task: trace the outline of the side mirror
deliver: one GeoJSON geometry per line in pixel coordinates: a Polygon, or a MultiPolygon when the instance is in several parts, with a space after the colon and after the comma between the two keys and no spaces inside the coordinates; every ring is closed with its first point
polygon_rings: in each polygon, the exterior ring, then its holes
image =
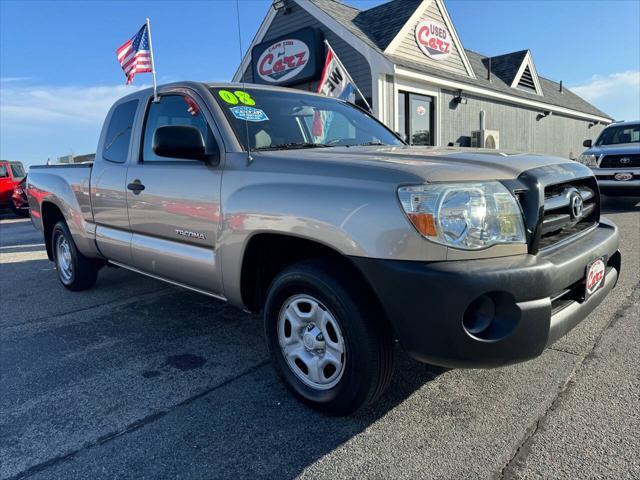
{"type": "Polygon", "coordinates": [[[173,125],[159,127],[155,131],[153,141],[153,151],[157,156],[185,159],[199,160],[204,161],[206,158],[206,150],[203,138],[200,132],[197,128],[191,126],[173,125]]]}
{"type": "Polygon", "coordinates": [[[583,146],[587,148],[590,148],[592,145],[592,140],[590,139],[588,139],[583,141],[583,146]]]}

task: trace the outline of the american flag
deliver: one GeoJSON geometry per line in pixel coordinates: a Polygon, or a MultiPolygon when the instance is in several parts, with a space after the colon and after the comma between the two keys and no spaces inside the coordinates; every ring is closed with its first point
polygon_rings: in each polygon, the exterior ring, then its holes
{"type": "Polygon", "coordinates": [[[116,51],[119,62],[127,78],[127,84],[131,84],[136,73],[152,72],[151,55],[149,41],[149,33],[146,23],[134,36],[121,46],[116,51]]]}

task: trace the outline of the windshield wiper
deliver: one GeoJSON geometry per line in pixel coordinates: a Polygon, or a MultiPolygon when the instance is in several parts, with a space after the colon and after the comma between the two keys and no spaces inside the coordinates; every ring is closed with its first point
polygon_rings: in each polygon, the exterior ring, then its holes
{"type": "Polygon", "coordinates": [[[331,147],[331,145],[324,144],[320,143],[302,142],[292,142],[288,143],[285,143],[260,147],[255,148],[254,150],[286,150],[295,149],[318,148],[322,148],[331,147]]]}
{"type": "Polygon", "coordinates": [[[387,145],[387,144],[377,141],[369,141],[371,142],[367,142],[356,144],[349,144],[343,145],[347,147],[364,146],[383,146],[387,145]]]}

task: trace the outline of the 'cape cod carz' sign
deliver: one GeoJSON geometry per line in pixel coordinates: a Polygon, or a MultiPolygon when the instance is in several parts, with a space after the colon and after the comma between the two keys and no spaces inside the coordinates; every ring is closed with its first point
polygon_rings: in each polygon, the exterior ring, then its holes
{"type": "Polygon", "coordinates": [[[438,22],[428,19],[419,22],[416,26],[415,31],[415,36],[417,44],[424,54],[435,60],[444,60],[450,56],[452,47],[452,43],[450,35],[446,26],[438,22]]]}
{"type": "Polygon", "coordinates": [[[282,37],[256,45],[252,50],[253,82],[274,85],[289,85],[317,79],[319,75],[320,58],[322,57],[322,40],[319,32],[311,28],[304,28],[282,37]]]}

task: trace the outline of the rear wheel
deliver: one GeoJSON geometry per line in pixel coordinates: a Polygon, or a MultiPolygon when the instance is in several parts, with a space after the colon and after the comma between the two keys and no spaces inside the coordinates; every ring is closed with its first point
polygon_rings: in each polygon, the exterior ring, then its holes
{"type": "Polygon", "coordinates": [[[279,375],[290,390],[305,403],[318,410],[337,415],[349,414],[376,400],[388,386],[393,369],[393,350],[392,335],[387,323],[372,303],[363,285],[355,285],[353,275],[348,270],[322,262],[308,261],[290,266],[278,275],[270,287],[264,313],[266,335],[273,363],[279,375]]]}
{"type": "Polygon", "coordinates": [[[81,291],[92,287],[96,283],[99,265],[96,261],[82,255],[78,250],[65,222],[60,220],[54,227],[52,233],[52,245],[54,261],[60,282],[68,289],[74,291],[81,291]]]}

